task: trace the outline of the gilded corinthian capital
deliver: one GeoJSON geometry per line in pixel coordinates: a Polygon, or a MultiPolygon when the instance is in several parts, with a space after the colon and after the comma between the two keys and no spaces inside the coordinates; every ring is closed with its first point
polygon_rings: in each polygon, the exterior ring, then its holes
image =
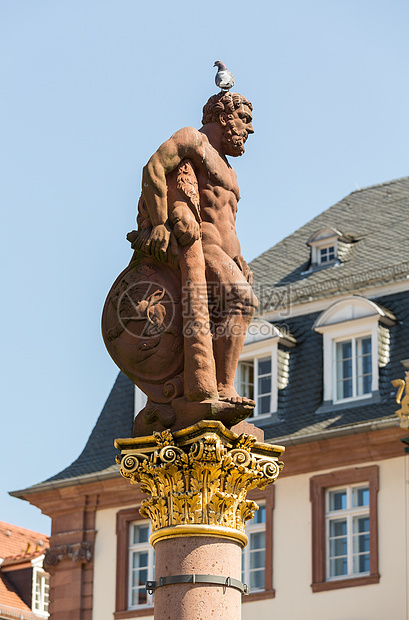
{"type": "Polygon", "coordinates": [[[247,499],[248,491],[257,488],[262,489],[276,480],[283,466],[279,459],[284,451],[283,447],[258,442],[254,436],[245,434],[238,435],[227,429],[218,421],[201,421],[193,426],[173,434],[169,431],[157,432],[148,437],[131,439],[117,439],[115,444],[122,454],[117,459],[121,466],[121,474],[133,484],[140,483],[142,491],[149,495],[143,502],[140,511],[141,515],[151,519],[153,533],[151,537],[152,544],[163,537],[179,535],[217,532],[246,544],[247,540],[244,533],[245,521],[252,518],[258,507],[255,502],[247,499]]]}

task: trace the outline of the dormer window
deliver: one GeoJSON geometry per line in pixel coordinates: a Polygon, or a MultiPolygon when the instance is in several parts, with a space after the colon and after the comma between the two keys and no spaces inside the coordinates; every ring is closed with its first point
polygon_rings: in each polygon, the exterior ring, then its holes
{"type": "Polygon", "coordinates": [[[338,263],[338,240],[343,234],[339,231],[332,228],[324,228],[317,231],[311,235],[306,244],[311,248],[311,267],[329,266],[329,265],[338,263]]]}
{"type": "Polygon", "coordinates": [[[350,260],[353,255],[353,249],[359,238],[355,235],[351,233],[345,234],[334,228],[323,228],[314,232],[307,241],[307,245],[311,248],[311,252],[310,261],[307,273],[324,268],[339,265],[350,260]]]}
{"type": "Polygon", "coordinates": [[[391,312],[372,301],[360,296],[355,295],[336,302],[327,308],[317,319],[313,327],[316,332],[323,335],[323,359],[324,363],[323,382],[323,390],[324,402],[318,411],[323,411],[329,406],[342,406],[348,403],[375,397],[379,389],[379,370],[389,362],[389,344],[390,338],[389,329],[397,321],[391,312]]]}
{"type": "Polygon", "coordinates": [[[285,388],[288,382],[289,368],[289,348],[294,347],[297,341],[289,334],[282,332],[279,328],[262,319],[254,319],[249,327],[236,375],[236,389],[240,395],[255,400],[256,406],[253,417],[268,417],[277,411],[278,401],[278,390],[285,388]]]}

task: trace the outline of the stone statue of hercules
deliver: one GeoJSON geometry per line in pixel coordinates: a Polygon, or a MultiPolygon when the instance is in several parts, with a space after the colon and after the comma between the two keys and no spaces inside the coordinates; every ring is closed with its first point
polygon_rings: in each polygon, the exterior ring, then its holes
{"type": "Polygon", "coordinates": [[[219,420],[229,428],[252,414],[255,402],[239,395],[234,388],[235,373],[247,330],[258,302],[251,288],[252,274],[242,256],[235,228],[239,191],[235,174],[226,157],[243,155],[246,138],[253,132],[251,103],[237,93],[221,93],[211,97],[203,109],[203,127],[199,130],[190,127],[179,130],[157,150],[144,168],[137,220],[138,230],[127,234],[134,252],[130,263],[115,281],[107,297],[102,317],[102,332],[107,349],[117,365],[148,397],[146,405],[134,419],[133,436],[145,436],[155,431],[183,429],[201,420],[219,420]]]}
{"type": "Polygon", "coordinates": [[[239,395],[234,388],[234,379],[247,328],[257,306],[257,300],[251,288],[252,274],[242,255],[235,227],[237,204],[240,198],[236,175],[225,156],[242,156],[248,135],[253,133],[251,103],[238,93],[221,93],[211,97],[203,109],[203,125],[200,130],[189,127],[179,130],[156,151],[143,169],[142,196],[139,204],[138,223],[140,228],[149,228],[151,232],[146,243],[149,253],[161,262],[168,262],[170,253],[178,254],[185,286],[190,287],[193,297],[205,275],[208,315],[198,308],[198,324],[206,320],[211,332],[207,344],[185,342],[185,394],[190,401],[217,400],[239,406],[254,406],[254,402],[239,395]],[[198,197],[191,193],[198,210],[196,214],[179,184],[171,181],[179,167],[187,163],[194,172],[198,197]],[[196,365],[191,380],[186,375],[186,367],[190,355],[196,365]],[[204,362],[201,355],[210,342],[212,360],[207,350],[204,362]],[[211,380],[212,364],[215,364],[215,382],[211,380]],[[188,262],[183,269],[184,257],[188,262]]]}

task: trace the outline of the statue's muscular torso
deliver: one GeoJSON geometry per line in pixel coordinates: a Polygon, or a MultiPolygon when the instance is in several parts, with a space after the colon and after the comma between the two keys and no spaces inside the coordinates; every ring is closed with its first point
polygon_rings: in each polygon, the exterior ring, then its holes
{"type": "Polygon", "coordinates": [[[145,204],[153,230],[153,235],[163,247],[165,233],[164,226],[170,214],[167,201],[167,176],[174,172],[183,160],[190,160],[197,176],[200,198],[200,211],[202,222],[202,242],[204,253],[211,246],[216,246],[232,259],[240,256],[240,246],[237,236],[235,226],[237,203],[240,198],[236,175],[224,155],[219,153],[202,131],[187,127],[176,132],[171,138],[161,145],[145,167],[143,177],[143,195],[145,204]]]}
{"type": "Polygon", "coordinates": [[[237,208],[237,203],[240,198],[236,175],[234,171],[225,158],[221,156],[209,143],[205,151],[205,157],[195,165],[199,188],[200,198],[200,210],[202,221],[202,241],[204,248],[211,244],[217,245],[232,259],[240,255],[240,246],[235,227],[237,208]]]}

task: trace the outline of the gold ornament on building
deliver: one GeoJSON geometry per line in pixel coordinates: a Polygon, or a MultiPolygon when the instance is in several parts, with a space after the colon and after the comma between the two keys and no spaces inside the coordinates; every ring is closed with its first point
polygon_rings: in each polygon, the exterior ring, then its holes
{"type": "Polygon", "coordinates": [[[203,421],[173,434],[169,431],[157,432],[148,437],[129,439],[116,439],[115,446],[121,450],[122,457],[116,457],[121,466],[121,474],[133,484],[140,483],[142,491],[150,496],[143,501],[140,511],[141,515],[151,519],[153,533],[151,537],[152,544],[161,538],[192,534],[223,535],[236,540],[245,545],[247,541],[244,531],[246,521],[252,518],[258,507],[254,501],[246,499],[248,491],[257,488],[262,489],[276,480],[283,466],[279,459],[284,451],[282,447],[259,442],[251,435],[243,434],[239,436],[229,430],[219,421],[203,421]]]}
{"type": "Polygon", "coordinates": [[[409,370],[405,374],[405,380],[401,379],[397,379],[392,381],[393,386],[398,388],[396,396],[396,402],[400,405],[400,409],[395,412],[400,419],[400,428],[409,428],[409,370]],[[403,396],[403,391],[405,393],[403,396]]]}

